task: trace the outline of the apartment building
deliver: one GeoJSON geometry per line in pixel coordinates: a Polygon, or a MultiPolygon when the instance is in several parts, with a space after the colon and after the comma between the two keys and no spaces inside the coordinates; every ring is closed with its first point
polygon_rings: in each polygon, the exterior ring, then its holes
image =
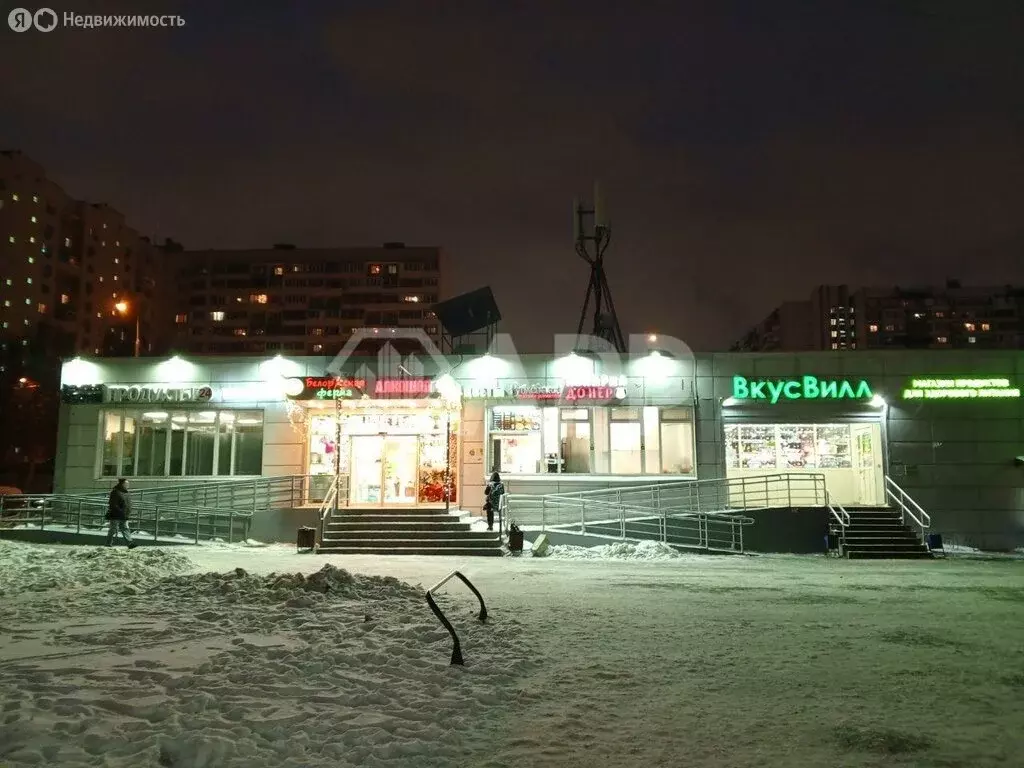
{"type": "Polygon", "coordinates": [[[736,351],[790,351],[890,349],[1024,349],[1024,288],[1010,286],[994,287],[966,287],[951,279],[942,287],[851,288],[844,285],[826,285],[817,287],[807,300],[781,304],[732,347],[736,351]]]}
{"type": "Polygon", "coordinates": [[[158,288],[160,263],[158,249],[125,222],[123,214],[108,205],[76,201],[46,175],[44,168],[18,151],[0,151],[0,247],[4,248],[0,264],[0,349],[7,357],[23,348],[36,356],[60,357],[76,354],[132,354],[137,328],[143,355],[162,346],[160,319],[166,314],[158,288]],[[123,340],[130,335],[126,350],[123,340]]]}
{"type": "MultiPolygon", "coordinates": [[[[401,243],[388,243],[376,248],[299,248],[283,243],[268,249],[185,251],[173,255],[176,282],[174,350],[202,354],[260,354],[264,352],[321,355],[338,353],[355,330],[365,328],[377,329],[385,339],[401,328],[422,328],[438,344],[441,330],[430,308],[441,296],[441,251],[435,247],[411,247],[401,243]]],[[[361,345],[359,352],[366,352],[369,345],[361,345]]],[[[392,341],[398,349],[404,344],[392,341]]]]}

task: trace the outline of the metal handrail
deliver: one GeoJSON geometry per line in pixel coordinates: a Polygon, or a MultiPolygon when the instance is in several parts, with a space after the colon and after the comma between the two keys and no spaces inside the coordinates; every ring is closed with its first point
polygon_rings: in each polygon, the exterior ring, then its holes
{"type": "Polygon", "coordinates": [[[927,542],[927,531],[931,526],[931,517],[911,496],[888,475],[884,475],[886,494],[895,501],[900,509],[901,517],[901,523],[905,524],[905,517],[909,516],[921,529],[921,537],[923,542],[927,542]],[[920,516],[916,515],[915,510],[920,516]]]}
{"type": "MultiPolygon", "coordinates": [[[[279,506],[297,507],[305,504],[310,494],[310,475],[271,475],[195,483],[179,483],[160,480],[160,486],[132,489],[132,498],[141,501],[151,501],[179,506],[228,507],[257,511],[279,506]]],[[[108,490],[74,490],[49,495],[99,500],[107,498],[108,490]]]]}
{"type": "Polygon", "coordinates": [[[463,665],[464,661],[459,638],[453,626],[437,605],[432,595],[434,591],[438,589],[454,577],[458,578],[472,591],[479,601],[480,609],[478,620],[482,623],[486,622],[488,614],[484,600],[480,592],[461,572],[456,570],[450,573],[435,585],[426,590],[426,602],[436,616],[451,635],[453,642],[453,647],[450,665],[463,665]]]}
{"type": "Polygon", "coordinates": [[[326,525],[332,511],[339,492],[339,478],[336,474],[332,480],[324,499],[318,511],[319,537],[320,545],[324,540],[326,532],[326,525]]]}
{"type": "Polygon", "coordinates": [[[838,524],[844,528],[848,527],[851,523],[851,517],[848,511],[843,507],[841,503],[833,499],[826,489],[825,503],[831,514],[838,524]]]}
{"type": "Polygon", "coordinates": [[[600,528],[615,525],[619,527],[618,539],[637,538],[627,536],[627,523],[641,524],[652,519],[658,520],[658,537],[664,543],[669,543],[668,520],[696,522],[696,544],[673,542],[678,546],[693,547],[706,550],[743,551],[743,527],[756,523],[753,518],[730,511],[705,512],[661,509],[573,497],[552,497],[544,495],[514,494],[510,500],[521,500],[539,503],[541,514],[541,530],[556,529],[574,529],[578,524],[580,533],[599,537],[616,538],[588,531],[587,526],[600,528]],[[547,510],[549,506],[557,508],[566,507],[580,512],[580,519],[549,525],[547,521],[547,510]],[[727,526],[730,546],[724,547],[713,546],[711,524],[727,526]],[[586,511],[595,507],[606,514],[598,520],[587,520],[586,511]]]}
{"type": "Polygon", "coordinates": [[[675,480],[637,484],[619,485],[581,491],[560,491],[547,494],[549,496],[585,496],[621,492],[648,492],[654,490],[671,490],[681,488],[701,487],[714,484],[738,485],[776,483],[785,483],[789,485],[810,485],[824,489],[825,477],[824,473],[810,473],[776,472],[732,478],[714,478],[675,480]]]}
{"type": "MultiPolygon", "coordinates": [[[[200,507],[185,507],[133,501],[129,522],[136,531],[144,530],[158,541],[162,528],[165,535],[169,530],[178,535],[188,532],[188,538],[197,542],[225,537],[231,544],[238,538],[246,540],[253,514],[233,509],[224,510],[200,507]],[[240,536],[236,537],[236,521],[240,521],[242,528],[240,536]]],[[[73,527],[80,534],[84,528],[102,529],[106,525],[107,501],[59,495],[46,497],[44,504],[13,507],[7,501],[10,497],[0,497],[0,521],[11,524],[38,524],[42,531],[47,525],[73,527]]]]}

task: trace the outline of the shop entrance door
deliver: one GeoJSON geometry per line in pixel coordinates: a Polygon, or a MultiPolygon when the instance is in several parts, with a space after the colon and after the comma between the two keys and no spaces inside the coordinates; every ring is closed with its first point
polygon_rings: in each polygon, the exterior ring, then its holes
{"type": "Polygon", "coordinates": [[[418,438],[413,435],[358,435],[351,438],[351,459],[350,502],[352,506],[381,505],[411,505],[417,502],[418,438]]]}
{"type": "Polygon", "coordinates": [[[857,496],[860,504],[864,506],[873,506],[883,502],[877,498],[878,474],[881,469],[881,458],[876,449],[875,433],[879,430],[878,424],[854,424],[852,428],[853,456],[854,469],[857,476],[858,491],[857,496]]]}
{"type": "Polygon", "coordinates": [[[350,502],[353,506],[368,505],[378,505],[382,503],[382,488],[384,445],[384,437],[379,435],[360,435],[351,437],[350,484],[350,502]]]}
{"type": "Polygon", "coordinates": [[[383,482],[384,496],[383,503],[387,505],[411,505],[417,503],[418,437],[410,435],[388,435],[384,440],[383,482]]]}

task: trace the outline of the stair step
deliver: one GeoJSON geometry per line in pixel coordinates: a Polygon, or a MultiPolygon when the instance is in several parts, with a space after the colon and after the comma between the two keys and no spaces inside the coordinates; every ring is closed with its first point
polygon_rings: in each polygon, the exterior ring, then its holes
{"type": "Polygon", "coordinates": [[[499,540],[496,532],[462,530],[454,531],[445,529],[411,530],[405,528],[385,530],[375,529],[327,529],[325,539],[341,541],[348,541],[372,539],[428,540],[493,541],[499,540]]]}
{"type": "Polygon", "coordinates": [[[397,550],[420,549],[424,548],[441,550],[462,549],[501,549],[501,542],[496,539],[490,541],[466,540],[422,540],[378,539],[368,538],[356,541],[341,539],[325,539],[322,543],[322,549],[348,549],[375,548],[397,550]]]}
{"type": "Polygon", "coordinates": [[[375,555],[410,555],[462,557],[467,556],[504,556],[504,550],[499,547],[462,547],[440,548],[428,546],[423,546],[406,548],[396,548],[386,545],[379,546],[342,546],[326,545],[319,548],[318,553],[324,554],[375,555]]]}
{"type": "Polygon", "coordinates": [[[396,522],[392,523],[329,523],[326,527],[327,532],[372,531],[421,531],[425,532],[434,531],[463,532],[470,532],[470,525],[462,523],[417,523],[396,522]]]}
{"type": "Polygon", "coordinates": [[[849,559],[932,559],[931,553],[927,551],[899,552],[880,550],[877,551],[863,552],[848,551],[845,556],[849,559]]]}
{"type": "Polygon", "coordinates": [[[331,522],[442,522],[449,521],[458,522],[459,518],[454,515],[446,515],[442,512],[438,515],[413,514],[403,515],[397,515],[389,513],[349,515],[343,512],[331,516],[331,522]]]}
{"type": "Polygon", "coordinates": [[[920,543],[906,543],[885,541],[874,543],[859,543],[853,544],[847,543],[845,549],[848,551],[864,551],[887,550],[899,551],[914,550],[923,550],[927,551],[927,547],[920,543]]]}

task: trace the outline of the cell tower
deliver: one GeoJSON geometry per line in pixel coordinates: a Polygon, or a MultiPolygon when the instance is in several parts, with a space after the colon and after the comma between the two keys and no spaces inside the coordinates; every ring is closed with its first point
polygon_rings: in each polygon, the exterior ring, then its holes
{"type": "Polygon", "coordinates": [[[610,242],[611,230],[604,209],[599,186],[595,182],[592,206],[588,208],[578,200],[573,201],[573,217],[575,248],[577,255],[590,265],[590,277],[578,327],[577,335],[582,336],[589,321],[591,327],[589,333],[595,337],[605,339],[620,353],[626,353],[626,343],[619,325],[609,284],[604,269],[604,255],[610,242]],[[589,320],[592,300],[593,304],[593,320],[589,320]]]}

